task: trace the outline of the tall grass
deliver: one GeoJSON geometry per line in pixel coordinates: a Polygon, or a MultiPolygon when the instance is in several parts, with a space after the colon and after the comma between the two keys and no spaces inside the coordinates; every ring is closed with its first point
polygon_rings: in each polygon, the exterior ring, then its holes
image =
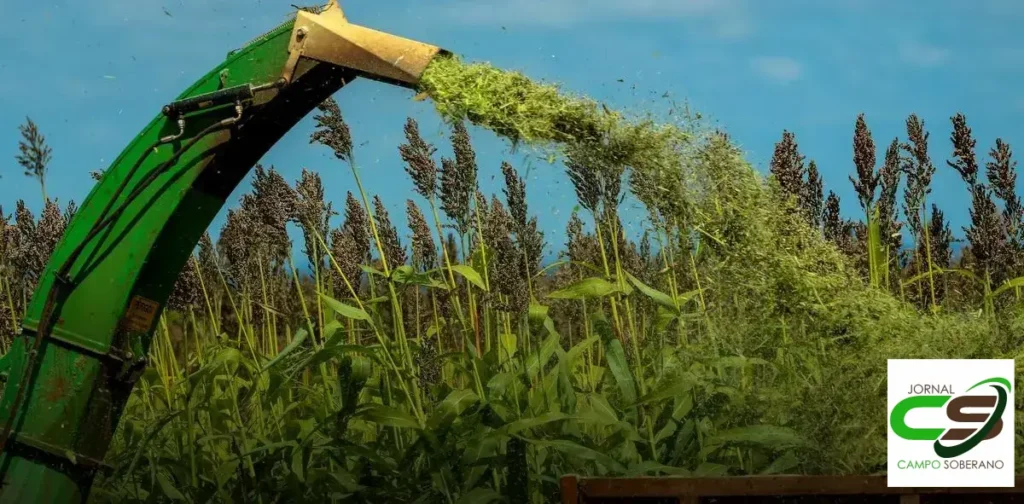
{"type": "MultiPolygon", "coordinates": [[[[267,297],[265,276],[255,294],[237,286],[216,266],[218,279],[205,278],[202,267],[194,268],[199,285],[218,284],[237,320],[237,336],[214,337],[196,309],[211,303],[197,301],[165,316],[158,330],[153,360],[125,414],[111,457],[115,469],[96,496],[121,502],[157,498],[198,500],[273,501],[282,495],[289,499],[458,502],[504,498],[517,502],[552,500],[561,473],[622,474],[725,474],[792,471],[813,451],[812,442],[774,418],[750,423],[750,404],[765,386],[793,381],[764,358],[728,351],[732,344],[709,330],[696,292],[670,295],[655,280],[661,265],[626,239],[612,209],[597,214],[595,262],[575,261],[579,275],[555,282],[539,265],[535,220],[526,218],[525,186],[511,165],[505,164],[509,210],[495,198],[489,206],[477,197],[464,251],[451,251],[452,264],[436,265],[388,260],[405,255],[380,204],[368,212],[363,228],[343,225],[335,240],[354,233],[376,245],[375,259],[352,277],[322,231],[301,220],[309,256],[326,258],[310,278],[300,279],[292,264],[278,275],[293,277],[293,291],[281,291],[275,299],[296,298],[299,305],[282,325],[284,347],[251,335],[273,334],[269,317],[251,316],[260,310],[280,316],[285,311],[259,302],[267,297]],[[569,315],[581,306],[586,316],[569,315]],[[197,341],[188,352],[184,340],[197,341]],[[670,340],[662,331],[673,325],[670,340]]],[[[694,256],[689,255],[680,269],[696,282],[701,274],[694,256]]],[[[258,183],[263,199],[292,201],[258,183]]],[[[333,137],[345,136],[340,121],[320,131],[333,137]]],[[[337,156],[359,174],[350,152],[337,156]]],[[[476,180],[448,188],[469,192],[476,180]]],[[[252,199],[250,211],[273,204],[252,199]]],[[[277,180],[273,171],[261,171],[260,180],[277,180]]],[[[365,210],[370,197],[360,193],[365,210]]]]}

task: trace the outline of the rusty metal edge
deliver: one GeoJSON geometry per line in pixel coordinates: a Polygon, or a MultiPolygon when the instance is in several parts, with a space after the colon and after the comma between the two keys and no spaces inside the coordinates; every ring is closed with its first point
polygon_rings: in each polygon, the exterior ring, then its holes
{"type": "Polygon", "coordinates": [[[578,478],[574,476],[567,476],[562,479],[563,503],[574,502],[565,499],[566,485],[573,480],[576,484],[571,491],[582,497],[669,497],[692,496],[715,497],[752,496],[839,495],[972,494],[1024,494],[1024,478],[1017,478],[1015,487],[985,488],[962,487],[956,488],[935,487],[913,488],[887,487],[887,476],[795,476],[746,476],[703,478],[675,477],[607,478],[578,478]]]}
{"type": "Polygon", "coordinates": [[[560,479],[561,501],[562,504],[579,504],[579,483],[577,475],[565,475],[560,479]]]}

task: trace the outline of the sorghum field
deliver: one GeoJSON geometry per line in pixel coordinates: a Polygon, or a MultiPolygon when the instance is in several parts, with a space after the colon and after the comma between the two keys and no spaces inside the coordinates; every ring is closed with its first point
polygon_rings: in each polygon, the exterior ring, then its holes
{"type": "MultiPolygon", "coordinates": [[[[850,170],[864,218],[844,220],[835,194],[824,195],[815,162],[803,158],[792,133],[782,132],[767,178],[758,173],[724,134],[688,117],[671,126],[615,113],[596,103],[488,66],[443,58],[428,68],[422,90],[450,126],[450,145],[428,145],[411,119],[405,124],[406,142],[395,147],[418,192],[405,203],[411,230],[397,230],[380,199],[362,190],[358,157],[342,114],[332,99],[320,105],[310,149],[329,149],[352,176],[349,188],[325,188],[314,171],[289,182],[271,167],[256,167],[251,189],[214,239],[207,234],[180,278],[156,333],[150,364],[127,408],[93,499],[106,502],[553,502],[562,474],[610,475],[871,474],[885,471],[885,371],[887,358],[1015,357],[1024,348],[1020,288],[1024,283],[1024,216],[1010,146],[998,139],[974,139],[963,115],[952,115],[953,137],[932,140],[919,117],[907,117],[905,137],[876,143],[863,116],[851,119],[854,156],[850,170]],[[514,165],[477,166],[467,123],[493,130],[520,146],[550,153],[554,169],[566,169],[579,202],[562,240],[543,236],[528,204],[530,191],[514,165]],[[970,192],[971,220],[964,243],[956,243],[940,208],[927,198],[935,170],[957,170],[970,192]],[[643,238],[626,236],[619,206],[628,193],[648,209],[643,238]],[[476,179],[493,173],[505,180],[503,194],[481,194],[476,179]],[[301,228],[303,257],[296,257],[287,230],[301,228]],[[557,261],[541,261],[550,249],[562,251],[557,261]]],[[[1,327],[12,334],[46,260],[75,209],[49,200],[38,219],[20,202],[2,221],[1,327]]],[[[22,129],[20,164],[41,182],[50,150],[30,120],[22,129]]]]}

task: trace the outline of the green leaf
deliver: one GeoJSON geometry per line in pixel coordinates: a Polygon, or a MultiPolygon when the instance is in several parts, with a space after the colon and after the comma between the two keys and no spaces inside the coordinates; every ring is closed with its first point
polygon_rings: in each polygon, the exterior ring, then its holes
{"type": "Polygon", "coordinates": [[[371,364],[371,359],[376,361],[375,347],[371,347],[364,345],[359,345],[335,344],[333,345],[328,345],[312,354],[307,360],[302,363],[302,368],[313,369],[320,364],[329,361],[333,358],[341,357],[347,354],[356,354],[361,359],[357,364],[364,365],[369,369],[371,364]]]}
{"type": "MultiPolygon", "coordinates": [[[[489,465],[485,465],[481,464],[470,467],[468,471],[465,471],[465,477],[463,480],[462,485],[463,491],[471,492],[474,490],[465,490],[468,489],[476,489],[481,479],[490,469],[489,465]]],[[[484,489],[488,487],[480,487],[484,489]]]]}
{"type": "Polygon", "coordinates": [[[441,403],[434,412],[428,422],[428,427],[432,429],[436,429],[443,424],[449,422],[462,413],[467,408],[479,400],[478,395],[468,389],[458,389],[451,392],[441,403]]]}
{"type": "Polygon", "coordinates": [[[451,267],[454,272],[458,273],[471,283],[483,291],[487,290],[480,274],[473,268],[467,265],[454,265],[451,267]]]}
{"type": "Polygon", "coordinates": [[[635,381],[626,359],[624,350],[620,341],[618,339],[609,341],[606,345],[606,359],[610,370],[624,398],[628,403],[632,403],[636,401],[636,392],[635,381]]]}
{"type": "Polygon", "coordinates": [[[543,326],[547,330],[549,334],[557,338],[560,336],[556,329],[552,318],[548,317],[544,319],[543,326]]]}
{"type": "Polygon", "coordinates": [[[529,356],[527,360],[526,372],[532,380],[540,370],[540,368],[548,363],[555,351],[555,347],[559,345],[559,335],[557,333],[549,335],[542,344],[539,352],[532,352],[529,356]]]}
{"type": "Polygon", "coordinates": [[[693,385],[693,381],[688,377],[684,375],[673,382],[667,383],[656,389],[651,391],[636,403],[639,405],[656,402],[669,398],[681,397],[692,389],[693,385]]]}
{"type": "Polygon", "coordinates": [[[516,377],[513,373],[506,372],[502,373],[495,374],[488,382],[487,387],[490,399],[497,399],[502,395],[507,387],[516,377]]]}
{"type": "Polygon", "coordinates": [[[344,328],[339,320],[330,320],[324,325],[321,336],[323,341],[325,341],[324,347],[342,344],[344,341],[344,333],[340,331],[344,328]]]}
{"type": "Polygon", "coordinates": [[[364,384],[371,376],[373,368],[371,360],[361,355],[354,355],[346,359],[350,367],[346,382],[343,386],[350,386],[353,384],[364,384]]]}
{"type": "Polygon", "coordinates": [[[215,354],[213,358],[204,366],[188,377],[188,379],[194,386],[219,372],[224,371],[230,374],[236,370],[241,360],[241,354],[237,349],[229,347],[225,347],[215,354]]]}
{"type": "Polygon", "coordinates": [[[680,315],[661,306],[657,306],[654,321],[654,327],[657,332],[664,332],[668,330],[672,324],[680,318],[680,315]]]}
{"type": "Polygon", "coordinates": [[[497,455],[500,442],[500,440],[494,437],[477,437],[469,441],[463,453],[461,460],[464,465],[469,466],[475,465],[479,461],[485,458],[497,455]]]}
{"type": "Polygon", "coordinates": [[[727,369],[731,368],[742,369],[753,363],[750,359],[742,356],[726,356],[715,360],[711,364],[722,369],[727,369]]]}
{"type": "Polygon", "coordinates": [[[778,449],[788,447],[805,446],[809,443],[793,430],[782,427],[767,425],[755,425],[727,430],[716,434],[707,441],[707,445],[720,445],[728,443],[738,443],[755,444],[778,449]]]}
{"type": "Polygon", "coordinates": [[[320,296],[324,303],[338,314],[346,318],[365,321],[372,322],[371,317],[363,310],[343,303],[335,299],[321,293],[320,296]]]}
{"type": "Polygon", "coordinates": [[[1009,280],[1005,282],[999,287],[993,291],[990,295],[993,298],[1011,289],[1015,289],[1019,287],[1024,287],[1024,276],[1009,280]]]}
{"type": "Polygon", "coordinates": [[[693,407],[693,399],[692,394],[686,393],[676,398],[676,402],[672,414],[672,418],[678,421],[690,413],[693,407]]]}
{"type": "Polygon", "coordinates": [[[503,427],[500,432],[504,434],[510,435],[545,424],[563,420],[570,418],[566,415],[559,412],[549,412],[538,416],[521,419],[510,423],[503,427]]]}
{"type": "Polygon", "coordinates": [[[297,477],[300,482],[305,482],[303,450],[301,448],[298,447],[292,450],[291,469],[292,473],[297,477]]]}
{"type": "Polygon", "coordinates": [[[712,463],[702,463],[693,471],[693,476],[698,477],[712,477],[727,476],[729,471],[728,466],[722,464],[712,463]]]}
{"type": "Polygon", "coordinates": [[[576,391],[572,381],[574,374],[571,369],[566,353],[560,347],[556,347],[556,352],[558,356],[558,366],[556,374],[557,388],[557,392],[552,399],[560,401],[560,411],[572,412],[576,410],[578,402],[576,395],[576,391]]]}
{"type": "Polygon", "coordinates": [[[446,320],[442,319],[437,319],[427,328],[426,335],[428,337],[434,336],[444,328],[447,324],[446,320]]]}
{"type": "Polygon", "coordinates": [[[763,475],[779,474],[783,474],[800,465],[800,459],[791,451],[787,451],[773,461],[764,469],[759,473],[763,475]]]}
{"type": "Polygon", "coordinates": [[[172,500],[179,500],[183,501],[187,500],[183,494],[174,487],[174,486],[162,472],[157,472],[156,477],[162,491],[166,497],[172,500]]]}
{"type": "Polygon", "coordinates": [[[701,292],[700,288],[683,293],[679,294],[676,298],[677,302],[682,305],[692,300],[697,299],[701,292]]]}
{"type": "Polygon", "coordinates": [[[274,452],[279,449],[288,447],[297,448],[298,444],[294,441],[281,441],[283,442],[268,443],[250,450],[242,453],[243,457],[251,456],[265,452],[274,452]]]}
{"type": "Polygon", "coordinates": [[[371,275],[375,275],[385,277],[385,274],[381,271],[369,266],[361,265],[361,270],[371,275]]]}
{"type": "Polygon", "coordinates": [[[627,279],[639,290],[658,304],[675,313],[679,313],[679,308],[671,296],[665,293],[651,287],[645,284],[630,273],[626,272],[627,279]]]}
{"type": "Polygon", "coordinates": [[[529,317],[532,321],[537,322],[542,321],[548,317],[549,307],[542,305],[538,303],[531,303],[529,306],[529,317]]]}
{"type": "Polygon", "coordinates": [[[331,478],[347,492],[356,492],[363,489],[363,486],[359,485],[358,480],[353,474],[341,467],[335,466],[327,475],[331,478]]]}
{"type": "Polygon", "coordinates": [[[361,414],[364,419],[382,426],[400,428],[408,428],[419,429],[420,425],[414,417],[404,411],[395,408],[382,405],[375,404],[367,407],[361,414]]]}
{"type": "Polygon", "coordinates": [[[972,281],[981,286],[985,285],[986,281],[972,272],[968,270],[960,268],[940,268],[934,265],[932,270],[921,273],[901,282],[904,288],[924,279],[938,275],[954,274],[959,275],[972,281]]]}
{"type": "Polygon", "coordinates": [[[517,348],[517,335],[510,333],[502,333],[499,337],[499,341],[503,350],[505,351],[505,355],[510,359],[516,354],[517,348]]]}
{"type": "Polygon", "coordinates": [[[570,365],[575,363],[582,355],[585,350],[599,340],[597,336],[592,336],[582,341],[581,341],[571,348],[566,354],[567,363],[570,365]]]}
{"type": "Polygon", "coordinates": [[[634,288],[627,282],[622,282],[621,284],[617,284],[619,291],[624,295],[629,296],[634,292],[634,288]]]}
{"type": "Polygon", "coordinates": [[[617,461],[604,453],[583,446],[568,440],[540,440],[524,439],[530,443],[538,446],[547,447],[562,452],[569,456],[578,458],[584,460],[589,460],[597,462],[617,472],[625,472],[625,467],[617,461]]]}
{"type": "Polygon", "coordinates": [[[596,277],[591,277],[575,283],[567,287],[548,294],[547,298],[554,299],[578,299],[599,298],[607,296],[614,293],[620,292],[620,289],[615,285],[602,278],[596,277]]]}
{"type": "Polygon", "coordinates": [[[620,416],[608,402],[606,398],[599,394],[592,394],[587,397],[589,397],[591,408],[583,411],[578,415],[583,422],[604,426],[617,424],[620,416]]]}
{"type": "Polygon", "coordinates": [[[278,353],[273,359],[263,366],[261,371],[265,371],[279,362],[289,355],[307,339],[309,333],[304,329],[299,329],[296,333],[291,342],[278,353]]]}
{"type": "Polygon", "coordinates": [[[447,290],[447,285],[443,282],[426,273],[416,272],[410,265],[403,265],[392,272],[392,278],[395,283],[402,285],[413,285],[447,290]]]}
{"type": "Polygon", "coordinates": [[[655,461],[647,460],[631,466],[625,475],[629,477],[654,476],[665,474],[676,476],[689,476],[691,471],[681,468],[668,466],[655,461]]]}
{"type": "Polygon", "coordinates": [[[672,420],[668,420],[664,426],[658,432],[654,437],[653,442],[656,447],[659,442],[665,439],[674,434],[678,426],[676,422],[672,420]]]}
{"type": "Polygon", "coordinates": [[[232,459],[225,462],[218,467],[215,473],[216,482],[218,487],[221,488],[237,473],[241,461],[237,459],[232,459]]]}
{"type": "Polygon", "coordinates": [[[614,337],[610,326],[606,320],[596,317],[593,324],[595,330],[604,342],[606,350],[605,357],[609,368],[626,403],[631,404],[637,402],[637,396],[635,380],[629,367],[621,341],[614,337]]]}

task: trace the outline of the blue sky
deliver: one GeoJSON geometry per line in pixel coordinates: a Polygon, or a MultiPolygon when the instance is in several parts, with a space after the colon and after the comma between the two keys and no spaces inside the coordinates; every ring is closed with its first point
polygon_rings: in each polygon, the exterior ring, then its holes
{"type": "MultiPolygon", "coordinates": [[[[1021,119],[1024,114],[1024,35],[1020,34],[1024,5],[1016,0],[931,1],[839,0],[471,0],[391,1],[349,0],[342,5],[351,21],[445,47],[469,60],[488,61],[631,110],[666,108],[665,91],[717,121],[745,149],[751,162],[764,172],[783,127],[795,132],[802,152],[823,170],[826,188],[840,194],[847,216],[860,214],[848,176],[852,171],[852,130],[857,113],[864,112],[881,151],[895,135],[903,138],[906,115],[917,112],[931,133],[930,151],[938,170],[931,199],[943,207],[960,237],[967,220],[967,190],[945,162],[951,154],[949,117],[959,111],[965,113],[978,141],[979,156],[985,156],[997,136],[1024,151],[1021,119]]],[[[88,172],[105,167],[166,102],[223,59],[226,53],[286,19],[293,0],[107,0],[39,2],[0,0],[0,74],[0,155],[0,202],[9,210],[20,196],[36,211],[40,206],[39,188],[16,165],[17,127],[28,114],[38,123],[55,151],[47,183],[51,198],[83,200],[92,186],[88,172]]],[[[356,82],[336,95],[359,146],[357,156],[368,190],[381,195],[396,221],[404,225],[404,201],[413,193],[397,152],[406,116],[416,117],[425,135],[447,153],[442,126],[428,102],[411,101],[412,92],[371,82],[356,82]]],[[[507,160],[528,173],[529,201],[550,241],[559,243],[574,200],[570,184],[560,169],[524,157],[487,132],[473,129],[483,191],[500,193],[500,161],[507,160]]],[[[307,145],[313,119],[307,118],[263,159],[294,181],[304,167],[319,171],[337,207],[353,185],[347,170],[324,149],[307,145]]],[[[242,185],[228,204],[234,204],[248,186],[242,185]]]]}

